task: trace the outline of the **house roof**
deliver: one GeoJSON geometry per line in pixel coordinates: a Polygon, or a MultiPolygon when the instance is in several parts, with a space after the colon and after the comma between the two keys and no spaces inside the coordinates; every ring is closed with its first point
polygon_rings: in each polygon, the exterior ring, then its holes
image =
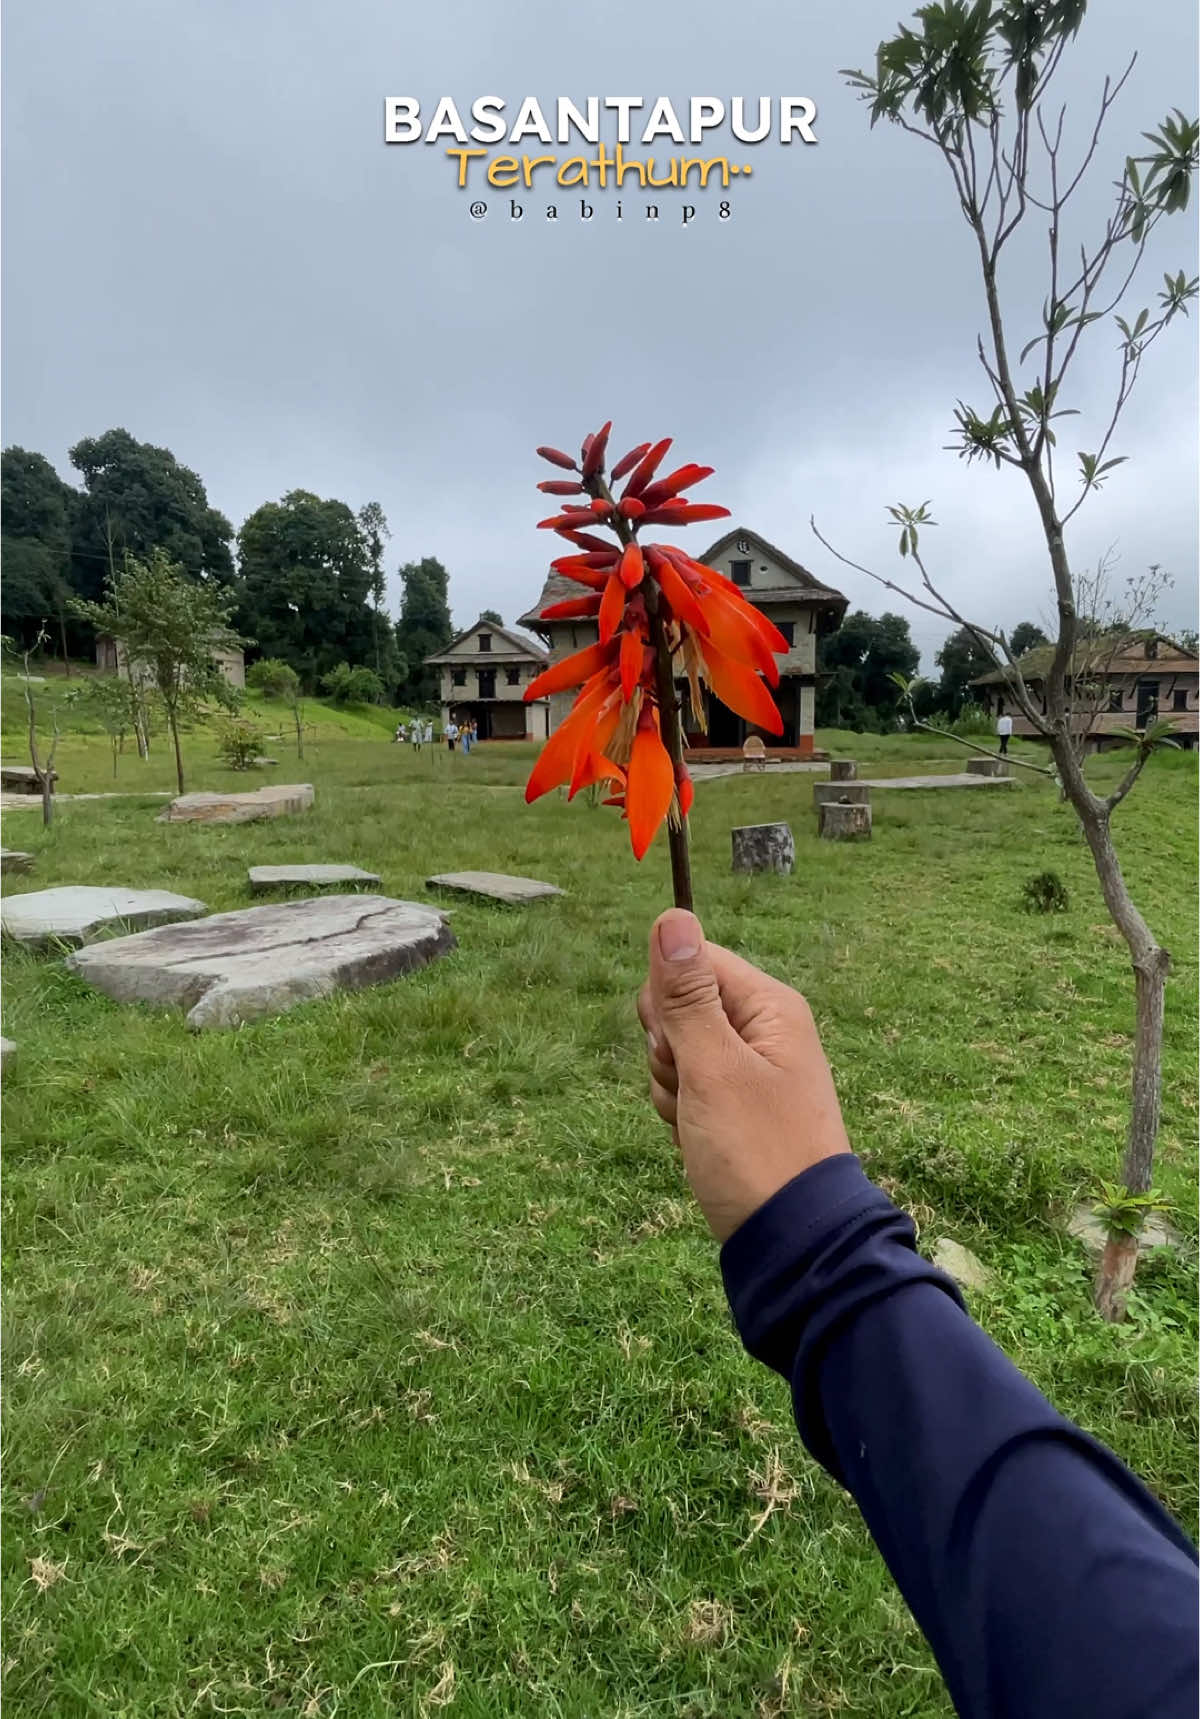
{"type": "MultiPolygon", "coordinates": [[[[791,603],[846,611],[847,598],[835,589],[821,585],[809,571],[750,529],[739,527],[727,533],[697,559],[708,566],[735,541],[743,538],[755,545],[761,554],[774,561],[795,582],[781,586],[747,588],[746,597],[756,606],[768,607],[791,603]]],[[[540,619],[541,611],[553,603],[585,594],[584,588],[564,575],[552,572],[547,577],[537,603],[519,618],[519,624],[541,631],[547,626],[540,619]]]]}
{"type": "MultiPolygon", "coordinates": [[[[1105,676],[1187,673],[1200,673],[1200,659],[1167,635],[1146,629],[1129,634],[1103,634],[1091,646],[1079,645],[1071,673],[1076,674],[1098,671],[1105,676]],[[1158,645],[1157,655],[1148,656],[1144,647],[1152,642],[1158,645]]],[[[1033,648],[1018,659],[1017,665],[1025,682],[1039,682],[1047,674],[1054,656],[1055,645],[1048,643],[1033,648]]],[[[974,686],[1005,685],[1009,677],[1001,669],[993,669],[973,680],[974,686]]]]}
{"type": "Polygon", "coordinates": [[[444,649],[425,658],[425,665],[460,664],[464,659],[457,651],[457,647],[477,632],[486,631],[505,642],[507,648],[497,649],[493,647],[487,658],[492,662],[535,661],[541,664],[547,664],[549,659],[545,649],[535,641],[513,630],[486,620],[480,620],[456,635],[444,649]]]}

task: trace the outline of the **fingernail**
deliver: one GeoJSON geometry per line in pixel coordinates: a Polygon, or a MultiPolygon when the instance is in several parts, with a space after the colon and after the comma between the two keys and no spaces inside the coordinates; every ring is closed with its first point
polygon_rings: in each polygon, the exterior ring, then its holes
{"type": "Polygon", "coordinates": [[[697,918],[688,911],[676,909],[665,914],[659,922],[658,935],[660,951],[664,959],[669,962],[679,962],[693,958],[699,953],[703,938],[702,928],[697,918]]]}

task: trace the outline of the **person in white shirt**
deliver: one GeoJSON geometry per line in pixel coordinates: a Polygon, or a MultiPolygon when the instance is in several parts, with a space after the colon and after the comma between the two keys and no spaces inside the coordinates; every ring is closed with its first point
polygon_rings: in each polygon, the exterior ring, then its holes
{"type": "Polygon", "coordinates": [[[1013,731],[1012,716],[1003,713],[997,718],[996,731],[999,741],[999,753],[1002,757],[1007,756],[1009,741],[1013,731]]]}
{"type": "Polygon", "coordinates": [[[431,722],[427,721],[424,725],[422,738],[425,743],[432,743],[433,737],[433,727],[431,722]]]}
{"type": "Polygon", "coordinates": [[[459,735],[459,728],[452,719],[445,725],[444,734],[449,752],[454,753],[459,735]]]}

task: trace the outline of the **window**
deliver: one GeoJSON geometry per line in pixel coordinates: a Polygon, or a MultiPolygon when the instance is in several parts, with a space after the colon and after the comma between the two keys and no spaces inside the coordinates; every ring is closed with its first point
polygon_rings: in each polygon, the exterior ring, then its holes
{"type": "Polygon", "coordinates": [[[1172,700],[1172,709],[1176,712],[1186,712],[1188,695],[1186,689],[1180,688],[1173,691],[1172,700]]]}
{"type": "Polygon", "coordinates": [[[789,649],[794,646],[795,624],[793,621],[781,621],[776,623],[778,629],[784,638],[789,649]]]}
{"type": "Polygon", "coordinates": [[[510,667],[506,669],[506,684],[510,686],[518,686],[520,683],[520,669],[518,665],[515,667],[510,667]]]}
{"type": "Polygon", "coordinates": [[[478,634],[478,648],[480,652],[490,653],[492,648],[492,634],[485,632],[478,634]]]}
{"type": "Polygon", "coordinates": [[[1147,659],[1153,659],[1157,658],[1158,652],[1158,641],[1157,637],[1151,637],[1146,640],[1145,645],[1145,655],[1147,659]]]}
{"type": "Polygon", "coordinates": [[[465,668],[452,668],[451,673],[451,682],[453,686],[460,687],[465,686],[466,682],[466,672],[465,668]]]}
{"type": "Polygon", "coordinates": [[[751,571],[752,563],[748,560],[735,560],[730,562],[730,576],[734,584],[744,588],[751,584],[751,571]]]}
{"type": "Polygon", "coordinates": [[[496,671],[492,669],[480,669],[478,673],[479,695],[482,699],[495,699],[495,681],[496,671]]]}
{"type": "Polygon", "coordinates": [[[1117,712],[1121,711],[1123,703],[1123,695],[1120,687],[1109,690],[1108,709],[1111,712],[1117,712]]]}

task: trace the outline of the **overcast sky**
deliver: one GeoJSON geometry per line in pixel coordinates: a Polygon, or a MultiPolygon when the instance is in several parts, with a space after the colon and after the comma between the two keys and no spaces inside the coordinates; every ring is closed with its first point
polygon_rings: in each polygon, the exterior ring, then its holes
{"type": "MultiPolygon", "coordinates": [[[[358,505],[377,498],[391,520],[391,567],[429,553],[448,565],[455,622],[465,626],[487,605],[511,619],[536,599],[547,559],[533,446],[568,445],[610,416],[615,444],[675,435],[680,456],[718,467],[704,492],[874,613],[903,603],[835,563],[810,533],[809,516],[851,558],[899,571],[885,505],[933,499],[930,561],[957,601],[983,622],[1049,618],[1047,567],[1030,499],[1018,474],[966,467],[943,449],[956,398],[989,404],[973,351],[982,312],[976,260],[943,171],[927,146],[868,119],[837,71],[864,64],[906,11],[896,0],[696,0],[565,8],[560,0],[304,3],[300,0],[9,0],[5,10],[4,440],[44,452],[69,479],[68,446],[116,425],[176,452],[237,527],[254,506],[299,486],[358,505]],[[654,97],[804,95],[817,102],[816,145],[734,147],[725,131],[697,151],[751,161],[754,175],[722,192],[658,194],[659,223],[640,219],[642,194],[589,193],[594,219],[578,221],[578,192],[517,192],[526,218],[508,220],[509,193],[484,190],[489,214],[472,221],[442,143],[384,147],[383,98],[505,97],[512,117],[522,98],[654,97]]],[[[1197,557],[1196,314],[1172,327],[1151,355],[1114,449],[1131,457],[1079,514],[1068,543],[1077,568],[1116,544],[1121,578],[1157,561],[1178,580],[1163,619],[1194,625],[1197,557]]],[[[1080,138],[1104,73],[1139,55],[1078,212],[1091,232],[1124,156],[1172,105],[1195,112],[1196,12],[1192,0],[1105,0],[1087,19],[1060,86],[1080,138]]],[[[1100,440],[1094,423],[1115,379],[1115,345],[1107,330],[1091,338],[1061,435],[1065,469],[1100,440]]],[[[1005,281],[1017,349],[1037,329],[1045,272],[1033,251],[1013,256],[1005,281]]],[[[1170,266],[1195,272],[1194,214],[1172,220],[1146,264],[1140,306],[1170,266]]],[[[926,666],[946,629],[912,611],[926,666]]],[[[717,531],[698,525],[688,533],[698,553],[717,531]]]]}

